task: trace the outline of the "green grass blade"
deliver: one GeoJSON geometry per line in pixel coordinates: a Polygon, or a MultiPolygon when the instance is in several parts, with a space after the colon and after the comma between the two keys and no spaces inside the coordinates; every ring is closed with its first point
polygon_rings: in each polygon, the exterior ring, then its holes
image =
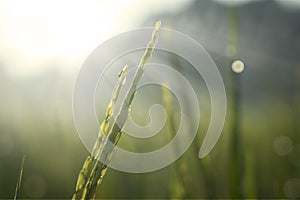
{"type": "Polygon", "coordinates": [[[23,155],[21,166],[19,176],[16,187],[14,198],[16,200],[18,198],[21,187],[22,178],[23,174],[24,166],[25,159],[25,155],[23,155]]]}

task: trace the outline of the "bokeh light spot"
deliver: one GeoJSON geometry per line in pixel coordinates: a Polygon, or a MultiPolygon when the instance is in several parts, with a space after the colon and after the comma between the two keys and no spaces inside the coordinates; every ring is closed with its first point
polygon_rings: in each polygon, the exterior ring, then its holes
{"type": "Polygon", "coordinates": [[[237,60],[233,62],[231,68],[232,66],[232,70],[236,73],[240,73],[243,72],[244,68],[244,63],[242,61],[238,60],[237,60]]]}
{"type": "Polygon", "coordinates": [[[292,142],[290,138],[286,136],[279,136],[276,138],[275,139],[273,143],[273,149],[276,154],[280,156],[288,155],[292,151],[293,147],[293,146],[292,142]]]}
{"type": "Polygon", "coordinates": [[[287,198],[295,199],[300,197],[300,179],[296,178],[290,178],[292,179],[288,179],[285,183],[283,189],[285,194],[287,198]]]}

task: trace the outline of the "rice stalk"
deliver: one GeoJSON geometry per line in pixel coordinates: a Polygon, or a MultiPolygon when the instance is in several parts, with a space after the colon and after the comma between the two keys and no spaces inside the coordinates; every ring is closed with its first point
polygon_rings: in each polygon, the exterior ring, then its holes
{"type": "Polygon", "coordinates": [[[151,57],[157,41],[157,33],[162,22],[158,21],[155,26],[151,39],[147,46],[145,51],[139,63],[135,74],[129,88],[121,105],[120,110],[116,117],[114,119],[113,114],[115,109],[115,105],[118,98],[119,92],[126,76],[127,67],[125,67],[119,75],[119,81],[118,85],[110,102],[106,111],[106,115],[105,120],[101,123],[99,133],[94,145],[92,152],[88,157],[84,163],[81,171],[80,171],[76,186],[76,190],[73,196],[73,199],[94,199],[95,197],[97,187],[100,185],[106,172],[108,168],[107,164],[110,162],[114,147],[118,142],[120,138],[123,131],[123,128],[126,122],[131,109],[131,105],[133,100],[136,93],[137,85],[139,81],[142,77],[144,72],[144,67],[149,61],[151,57]],[[98,161],[98,159],[102,160],[105,164],[98,161]],[[110,145],[109,141],[111,141],[114,145],[110,145]],[[103,132],[106,136],[102,135],[103,132]]]}
{"type": "MultiPolygon", "coordinates": [[[[91,154],[87,157],[79,174],[78,177],[76,185],[75,192],[73,196],[73,199],[79,199],[80,195],[82,195],[83,191],[84,188],[87,183],[89,175],[90,174],[92,170],[92,166],[93,166],[98,162],[97,157],[101,148],[101,145],[103,141],[104,137],[101,132],[100,130],[98,134],[98,135],[93,147],[91,154]]],[[[119,74],[119,78],[116,89],[114,90],[113,95],[108,105],[105,115],[105,120],[101,123],[100,128],[103,132],[104,133],[106,133],[109,125],[109,123],[115,109],[115,106],[121,87],[125,80],[128,66],[126,65],[119,74]]]]}
{"type": "Polygon", "coordinates": [[[21,166],[19,176],[16,187],[14,198],[16,200],[18,198],[21,187],[21,183],[23,174],[24,166],[25,159],[25,155],[23,155],[21,166]]]}

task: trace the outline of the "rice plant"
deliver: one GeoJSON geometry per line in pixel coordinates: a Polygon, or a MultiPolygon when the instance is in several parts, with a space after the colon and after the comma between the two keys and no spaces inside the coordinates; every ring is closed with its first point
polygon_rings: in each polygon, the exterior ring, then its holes
{"type": "Polygon", "coordinates": [[[141,59],[129,88],[123,100],[119,111],[115,118],[113,115],[115,110],[115,105],[117,101],[119,94],[121,88],[125,79],[127,70],[127,66],[125,66],[119,75],[119,81],[107,108],[104,121],[101,123],[99,133],[91,153],[86,159],[80,172],[77,181],[76,187],[72,199],[94,199],[97,188],[101,183],[108,168],[107,163],[109,163],[111,159],[114,148],[114,146],[110,145],[108,141],[109,140],[116,146],[122,134],[124,126],[126,122],[131,109],[131,105],[137,90],[137,84],[143,75],[145,66],[149,61],[151,57],[157,41],[157,33],[162,23],[159,20],[156,24],[152,34],[152,38],[148,44],[144,53],[141,59]],[[97,161],[101,158],[104,163],[97,161]]]}

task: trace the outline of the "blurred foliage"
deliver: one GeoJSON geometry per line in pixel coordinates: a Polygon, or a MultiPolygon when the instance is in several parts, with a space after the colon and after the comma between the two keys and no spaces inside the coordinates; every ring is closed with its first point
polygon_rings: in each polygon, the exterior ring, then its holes
{"type": "MultiPolygon", "coordinates": [[[[228,12],[230,8],[212,1],[196,1],[177,13],[163,14],[159,16],[166,26],[179,30],[193,37],[206,48],[216,63],[224,79],[228,100],[228,111],[223,134],[212,152],[201,161],[198,157],[198,152],[210,118],[210,100],[200,101],[201,118],[197,139],[182,157],[166,168],[146,174],[131,174],[109,169],[97,194],[98,198],[224,198],[231,198],[235,196],[232,191],[232,187],[236,188],[240,198],[300,198],[300,126],[299,122],[300,112],[300,11],[290,11],[282,8],[273,1],[265,1],[250,3],[236,8],[236,35],[238,42],[232,42],[227,35],[233,32],[233,27],[229,25],[228,12]],[[232,77],[231,64],[236,58],[245,61],[245,71],[239,75],[238,82],[232,77]],[[240,171],[237,176],[237,182],[232,182],[233,157],[238,153],[241,158],[237,167],[240,171]],[[232,152],[233,128],[235,122],[238,127],[235,131],[239,136],[239,148],[232,152]],[[239,104],[237,108],[234,92],[238,92],[239,104]],[[240,88],[234,91],[235,84],[240,88]]],[[[72,86],[76,76],[68,76],[55,71],[49,71],[42,74],[21,79],[14,79],[5,73],[4,66],[0,64],[0,89],[1,93],[0,116],[0,198],[13,198],[23,155],[26,155],[21,188],[19,198],[72,198],[77,176],[88,153],[80,141],[72,119],[72,86]]],[[[167,56],[173,67],[192,79],[194,84],[198,86],[199,96],[206,99],[210,98],[201,77],[193,77],[193,71],[187,71],[188,63],[174,56],[161,53],[161,57],[167,56]]],[[[154,149],[170,141],[170,135],[158,136],[160,143],[155,143],[155,139],[147,143],[144,150],[154,149]]],[[[138,149],[147,142],[134,146],[136,141],[123,137],[119,146],[134,150],[138,149]]],[[[145,88],[154,94],[151,100],[164,104],[161,88],[145,88]]],[[[136,101],[137,109],[132,111],[141,124],[148,122],[148,116],[140,119],[140,113],[146,111],[136,101]]],[[[167,112],[174,117],[175,124],[178,119],[171,114],[178,106],[177,100],[172,100],[173,110],[167,112]]],[[[144,23],[151,25],[158,16],[152,16],[144,23]]],[[[137,98],[149,105],[137,93],[137,98]]],[[[170,129],[166,127],[161,132],[166,132],[170,129]]]]}

